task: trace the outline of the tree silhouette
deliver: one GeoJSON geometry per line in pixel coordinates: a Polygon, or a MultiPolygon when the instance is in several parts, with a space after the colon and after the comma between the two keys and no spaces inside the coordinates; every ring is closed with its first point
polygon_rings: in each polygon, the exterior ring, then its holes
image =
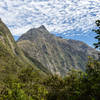
{"type": "Polygon", "coordinates": [[[96,34],[95,40],[96,38],[98,42],[96,43],[94,43],[95,48],[97,49],[97,47],[100,51],[100,20],[96,20],[96,22],[95,22],[97,27],[99,27],[97,29],[93,30],[97,35],[96,34]]]}

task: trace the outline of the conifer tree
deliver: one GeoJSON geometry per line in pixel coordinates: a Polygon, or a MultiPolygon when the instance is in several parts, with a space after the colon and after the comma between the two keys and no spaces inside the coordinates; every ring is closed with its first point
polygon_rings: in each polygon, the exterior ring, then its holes
{"type": "Polygon", "coordinates": [[[95,48],[96,48],[100,49],[100,20],[96,20],[96,22],[95,22],[97,27],[99,27],[97,29],[93,30],[97,35],[96,35],[95,39],[97,39],[97,43],[94,43],[95,48]]]}

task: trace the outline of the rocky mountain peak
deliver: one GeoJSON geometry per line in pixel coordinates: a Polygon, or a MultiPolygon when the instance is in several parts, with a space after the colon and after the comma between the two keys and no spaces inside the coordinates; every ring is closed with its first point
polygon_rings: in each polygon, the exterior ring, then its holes
{"type": "Polygon", "coordinates": [[[36,28],[32,28],[29,30],[24,34],[20,37],[18,41],[23,40],[34,40],[38,37],[42,37],[41,38],[45,35],[47,34],[48,36],[48,34],[51,35],[44,25],[39,26],[41,27],[36,28]]]}
{"type": "Polygon", "coordinates": [[[91,56],[95,58],[97,57],[97,51],[90,47],[84,43],[79,41],[73,40],[69,40],[61,38],[59,38],[51,34],[50,33],[48,30],[46,30],[44,25],[43,25],[38,28],[37,28],[30,30],[26,33],[21,36],[18,41],[18,45],[27,55],[33,59],[37,59],[43,66],[53,74],[58,73],[63,76],[66,75],[67,71],[72,68],[78,69],[85,70],[85,68],[88,58],[88,56],[91,56]]]}
{"type": "Polygon", "coordinates": [[[43,25],[42,25],[37,29],[40,29],[47,30],[45,26],[43,25]]]}

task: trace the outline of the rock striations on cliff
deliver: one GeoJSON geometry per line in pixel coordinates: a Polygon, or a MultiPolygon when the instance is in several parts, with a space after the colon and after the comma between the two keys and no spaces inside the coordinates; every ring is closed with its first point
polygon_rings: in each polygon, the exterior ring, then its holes
{"type": "Polygon", "coordinates": [[[78,69],[85,70],[85,66],[87,62],[88,58],[88,56],[93,56],[91,57],[97,58],[97,51],[91,47],[84,43],[80,41],[68,39],[64,39],[60,37],[56,37],[55,35],[51,34],[50,33],[45,27],[44,25],[43,25],[38,28],[33,28],[31,29],[21,36],[17,42],[18,46],[24,51],[25,55],[27,55],[28,58],[35,59],[40,62],[43,66],[52,73],[54,74],[58,74],[63,76],[66,75],[67,71],[73,68],[78,69]]]}

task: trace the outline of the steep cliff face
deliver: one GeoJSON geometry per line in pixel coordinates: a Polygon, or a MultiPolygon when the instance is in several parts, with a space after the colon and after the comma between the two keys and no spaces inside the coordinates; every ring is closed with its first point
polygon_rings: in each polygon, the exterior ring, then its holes
{"type": "MultiPolygon", "coordinates": [[[[26,58],[24,54],[21,50],[17,45],[11,34],[11,33],[4,23],[1,21],[1,18],[0,21],[0,83],[2,79],[3,80],[5,77],[10,76],[13,78],[13,77],[17,77],[17,75],[16,75],[19,70],[21,70],[21,68],[29,67],[33,67],[35,71],[36,70],[41,70],[36,67],[38,66],[36,65],[41,66],[42,66],[42,65],[34,60],[32,63],[29,59],[26,58]]],[[[40,71],[40,73],[44,73],[41,71],[40,71]]]]}
{"type": "Polygon", "coordinates": [[[18,46],[22,49],[27,56],[32,58],[33,59],[37,59],[41,64],[47,68],[50,72],[59,74],[63,76],[64,75],[65,75],[68,70],[72,68],[80,69],[84,70],[85,68],[86,63],[88,58],[88,56],[92,56],[96,58],[97,58],[97,51],[90,47],[86,44],[82,42],[74,40],[64,39],[55,36],[49,33],[47,29],[46,29],[43,25],[38,28],[35,28],[31,29],[27,32],[21,36],[17,42],[18,46]]]}

